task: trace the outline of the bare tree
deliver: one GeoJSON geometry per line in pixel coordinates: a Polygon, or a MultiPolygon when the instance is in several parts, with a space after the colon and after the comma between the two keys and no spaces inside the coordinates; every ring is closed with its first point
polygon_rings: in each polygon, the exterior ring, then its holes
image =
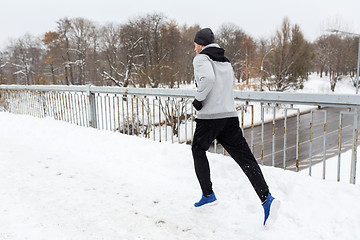
{"type": "Polygon", "coordinates": [[[188,27],[185,25],[180,28],[181,40],[180,44],[177,46],[178,52],[177,58],[179,62],[179,64],[177,68],[181,70],[180,71],[179,73],[176,77],[181,80],[180,81],[180,82],[189,84],[194,78],[193,67],[192,62],[195,55],[194,46],[194,37],[197,31],[201,29],[199,25],[195,25],[188,27]]]}
{"type": "Polygon", "coordinates": [[[140,34],[143,38],[140,46],[144,54],[141,59],[141,68],[139,68],[139,73],[140,81],[143,85],[147,84],[151,87],[154,88],[158,87],[169,79],[169,76],[176,75],[177,70],[169,64],[169,60],[174,56],[177,46],[180,41],[180,33],[177,27],[174,27],[174,22],[169,21],[161,14],[156,13],[137,19],[133,24],[140,30],[140,34]]]}
{"type": "Polygon", "coordinates": [[[73,46],[68,48],[67,51],[73,53],[76,59],[67,63],[71,65],[76,69],[76,84],[85,85],[86,72],[85,70],[88,59],[87,58],[90,48],[92,42],[92,38],[97,37],[94,34],[94,30],[95,26],[91,21],[83,18],[76,18],[71,20],[71,27],[69,30],[69,36],[73,46]]]}
{"type": "Polygon", "coordinates": [[[101,47],[103,54],[103,66],[101,75],[104,80],[113,82],[116,85],[122,87],[126,87],[130,84],[135,86],[135,81],[134,77],[139,66],[137,60],[144,55],[143,50],[139,47],[143,39],[138,30],[130,20],[127,24],[119,25],[110,24],[102,29],[102,35],[101,40],[102,42],[101,47]]]}
{"type": "Polygon", "coordinates": [[[5,72],[6,68],[6,66],[11,65],[8,63],[10,63],[8,58],[8,54],[6,52],[0,51],[0,84],[3,84],[7,83],[7,77],[5,72]]]}
{"type": "Polygon", "coordinates": [[[131,21],[126,24],[121,26],[120,37],[121,42],[120,47],[120,52],[123,56],[118,58],[120,58],[120,62],[124,70],[122,73],[118,73],[119,77],[121,77],[122,81],[122,86],[126,87],[130,84],[135,86],[135,81],[134,76],[138,75],[140,68],[140,59],[145,56],[144,49],[141,48],[142,43],[143,45],[144,37],[140,33],[138,29],[135,28],[131,21]]]}
{"type": "Polygon", "coordinates": [[[58,32],[63,40],[63,44],[64,52],[62,56],[64,62],[63,63],[65,71],[65,80],[67,85],[74,84],[73,68],[72,63],[70,51],[71,47],[70,45],[69,34],[71,27],[71,23],[70,19],[66,18],[62,19],[61,19],[57,22],[58,26],[58,32]]]}
{"type": "Polygon", "coordinates": [[[251,76],[253,77],[259,72],[255,66],[256,56],[256,46],[254,40],[244,32],[240,28],[240,27],[234,24],[222,24],[220,28],[216,35],[216,41],[224,48],[226,52],[226,56],[228,57],[234,68],[235,73],[235,77],[240,80],[246,81],[247,84],[251,76]]]}
{"type": "Polygon", "coordinates": [[[270,82],[267,86],[270,90],[283,91],[290,88],[301,88],[304,82],[308,77],[308,73],[311,66],[310,64],[313,57],[313,51],[310,43],[305,40],[301,31],[298,25],[291,26],[289,20],[285,17],[280,31],[279,29],[276,34],[271,40],[271,44],[274,49],[274,53],[268,56],[271,62],[270,72],[274,77],[270,79],[270,82]]]}
{"type": "Polygon", "coordinates": [[[99,48],[101,53],[100,58],[101,64],[100,75],[101,73],[102,84],[105,85],[109,81],[114,81],[115,84],[119,86],[116,74],[118,71],[119,66],[120,44],[120,26],[113,23],[109,23],[101,28],[101,32],[99,42],[99,48]]]}
{"type": "Polygon", "coordinates": [[[33,84],[37,84],[38,80],[37,76],[41,73],[42,59],[43,54],[42,52],[40,39],[36,38],[29,34],[26,34],[15,42],[9,47],[9,52],[12,52],[10,60],[13,70],[13,74],[20,83],[28,85],[33,84]]]}
{"type": "Polygon", "coordinates": [[[56,32],[50,32],[52,31],[45,33],[44,37],[42,40],[45,46],[46,50],[46,55],[44,60],[43,63],[48,66],[49,71],[50,71],[49,75],[51,76],[51,83],[54,84],[61,83],[59,84],[64,84],[62,80],[64,75],[62,69],[62,65],[63,61],[61,56],[63,51],[62,46],[62,42],[60,34],[56,32]]]}
{"type": "Polygon", "coordinates": [[[357,39],[340,35],[321,35],[315,42],[316,56],[317,54],[318,71],[320,71],[321,78],[324,71],[325,75],[329,77],[330,86],[332,91],[334,91],[337,83],[342,79],[344,75],[349,75],[354,78],[356,70],[356,59],[357,39]]]}
{"type": "Polygon", "coordinates": [[[87,58],[88,60],[86,66],[87,77],[85,80],[85,84],[90,83],[97,83],[101,78],[101,65],[100,40],[99,40],[101,35],[100,28],[94,24],[91,28],[89,36],[89,40],[90,44],[89,49],[87,53],[87,58]]]}

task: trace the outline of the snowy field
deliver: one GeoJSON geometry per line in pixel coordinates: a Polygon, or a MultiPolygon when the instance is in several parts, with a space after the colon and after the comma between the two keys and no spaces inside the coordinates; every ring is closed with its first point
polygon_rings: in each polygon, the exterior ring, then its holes
{"type": "Polygon", "coordinates": [[[195,209],[192,204],[199,199],[201,194],[194,171],[190,146],[179,144],[159,143],[144,139],[110,132],[80,127],[48,118],[40,119],[0,112],[0,167],[1,171],[0,192],[0,240],[42,240],[72,239],[77,240],[163,240],[175,239],[188,240],[222,240],[255,239],[278,240],[359,239],[360,231],[360,186],[329,180],[323,181],[316,177],[309,177],[305,172],[299,173],[268,167],[261,167],[273,195],[281,200],[282,204],[277,222],[269,229],[262,228],[263,210],[257,196],[239,167],[228,157],[208,153],[211,166],[214,188],[219,200],[219,206],[195,209]]]}
{"type": "Polygon", "coordinates": [[[310,93],[324,93],[329,94],[333,93],[338,94],[355,94],[356,90],[354,86],[353,85],[351,78],[348,76],[344,76],[336,85],[334,92],[332,92],[330,86],[329,78],[324,75],[321,79],[318,74],[314,73],[313,73],[309,76],[309,80],[304,83],[304,88],[300,90],[296,90],[295,92],[310,93]]]}

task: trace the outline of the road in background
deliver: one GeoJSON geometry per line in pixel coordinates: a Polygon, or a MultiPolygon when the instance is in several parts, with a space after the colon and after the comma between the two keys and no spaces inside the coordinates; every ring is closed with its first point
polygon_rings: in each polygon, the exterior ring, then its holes
{"type": "MultiPolygon", "coordinates": [[[[322,108],[327,111],[326,144],[326,159],[338,155],[339,113],[348,110],[344,108],[322,108]]],[[[310,133],[310,122],[311,112],[300,115],[299,158],[299,168],[302,169],[309,167],[310,133]]],[[[323,157],[324,121],[324,114],[316,111],[313,115],[313,131],[312,158],[313,165],[322,161],[323,157]]],[[[286,168],[292,170],[296,170],[296,137],[297,117],[287,117],[287,135],[286,164],[286,168]]],[[[275,166],[283,169],[284,157],[284,119],[280,119],[275,122],[275,166]]],[[[342,143],[342,152],[352,149],[353,127],[353,115],[345,115],[343,118],[342,143]]],[[[272,122],[264,124],[264,165],[272,166],[272,146],[273,148],[272,122]]],[[[261,163],[261,124],[253,128],[254,157],[261,163]]],[[[244,135],[249,145],[251,144],[251,127],[244,129],[244,135]]],[[[223,148],[218,143],[217,148],[217,153],[224,153],[223,148]]],[[[214,152],[214,146],[211,146],[210,152],[214,152]]]]}

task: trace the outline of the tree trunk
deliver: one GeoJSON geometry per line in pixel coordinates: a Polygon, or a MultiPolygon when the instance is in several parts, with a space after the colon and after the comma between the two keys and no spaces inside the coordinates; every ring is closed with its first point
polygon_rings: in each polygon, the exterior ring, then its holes
{"type": "Polygon", "coordinates": [[[52,79],[52,84],[56,85],[54,84],[56,84],[56,80],[54,70],[53,64],[51,62],[50,65],[52,79]]]}
{"type": "Polygon", "coordinates": [[[70,82],[72,85],[74,85],[74,80],[73,76],[72,65],[70,64],[71,62],[69,50],[69,41],[67,37],[66,38],[66,46],[67,52],[66,52],[68,64],[67,63],[70,74],[70,81],[71,82],[67,81],[68,85],[69,85],[70,82]]]}

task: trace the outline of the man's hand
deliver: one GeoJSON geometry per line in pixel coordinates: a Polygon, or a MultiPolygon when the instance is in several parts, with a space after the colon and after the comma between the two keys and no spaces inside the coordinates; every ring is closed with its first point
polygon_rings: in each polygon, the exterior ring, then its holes
{"type": "Polygon", "coordinates": [[[196,98],[192,103],[192,104],[197,111],[201,110],[203,106],[202,105],[202,101],[198,101],[196,98]]]}

